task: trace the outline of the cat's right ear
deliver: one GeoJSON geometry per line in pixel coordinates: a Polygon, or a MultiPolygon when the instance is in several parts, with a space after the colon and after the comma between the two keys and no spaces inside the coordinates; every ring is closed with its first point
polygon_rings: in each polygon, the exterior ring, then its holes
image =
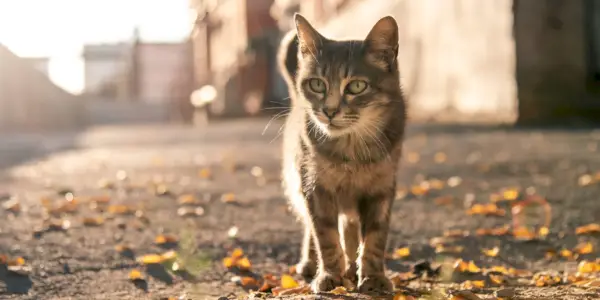
{"type": "Polygon", "coordinates": [[[317,52],[318,49],[323,42],[324,38],[321,34],[316,31],[312,26],[301,14],[295,13],[294,15],[294,19],[298,36],[299,46],[300,53],[304,55],[309,55],[314,56],[317,52]]]}

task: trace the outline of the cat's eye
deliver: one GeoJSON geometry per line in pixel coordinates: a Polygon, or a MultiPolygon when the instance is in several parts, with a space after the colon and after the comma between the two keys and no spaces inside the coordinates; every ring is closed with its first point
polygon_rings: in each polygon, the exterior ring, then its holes
{"type": "Polygon", "coordinates": [[[317,93],[324,93],[326,90],[326,86],[324,81],[320,79],[316,78],[315,78],[308,80],[308,86],[312,92],[317,93]]]}
{"type": "Polygon", "coordinates": [[[346,89],[346,90],[349,94],[356,95],[363,93],[367,88],[368,87],[368,83],[366,81],[362,80],[354,80],[347,84],[346,89]]]}

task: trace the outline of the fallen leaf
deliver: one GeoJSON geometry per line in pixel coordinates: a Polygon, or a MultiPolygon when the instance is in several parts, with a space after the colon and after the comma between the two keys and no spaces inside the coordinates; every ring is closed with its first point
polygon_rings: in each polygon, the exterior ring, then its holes
{"type": "Polygon", "coordinates": [[[411,194],[413,194],[415,196],[420,196],[424,195],[428,192],[429,188],[421,185],[415,185],[411,187],[411,194]]]}
{"type": "Polygon", "coordinates": [[[210,179],[212,177],[212,173],[211,169],[207,168],[203,168],[198,172],[198,176],[203,179],[210,179]]]}
{"type": "Polygon", "coordinates": [[[499,252],[499,247],[493,247],[495,248],[487,249],[483,249],[482,251],[485,255],[490,257],[494,257],[498,256],[499,252]]]}
{"type": "Polygon", "coordinates": [[[348,292],[344,286],[339,286],[330,291],[330,293],[337,295],[341,295],[348,294],[348,292]]]}
{"type": "Polygon", "coordinates": [[[120,244],[115,246],[115,251],[120,252],[118,253],[128,252],[132,252],[132,248],[128,245],[124,244],[120,244]]]}
{"type": "Polygon", "coordinates": [[[573,251],[580,254],[589,254],[593,252],[594,250],[593,244],[589,242],[584,242],[586,243],[581,243],[576,246],[573,251]]]}
{"type": "Polygon", "coordinates": [[[294,295],[301,294],[307,294],[311,293],[311,290],[309,285],[303,285],[305,286],[300,286],[286,289],[281,287],[277,287],[272,289],[272,292],[274,296],[294,295]]]}
{"type": "Polygon", "coordinates": [[[504,276],[500,275],[499,275],[490,274],[489,277],[490,281],[495,284],[497,285],[501,285],[504,284],[505,281],[504,276]]]}
{"type": "Polygon", "coordinates": [[[516,200],[519,196],[519,190],[515,188],[507,188],[509,189],[505,189],[502,193],[503,199],[507,201],[512,201],[516,200]]]}
{"type": "Polygon", "coordinates": [[[13,259],[7,261],[7,266],[21,266],[25,264],[25,262],[24,258],[20,257],[17,257],[13,259]]]}
{"type": "Polygon", "coordinates": [[[135,209],[126,205],[110,205],[108,208],[108,212],[112,214],[121,215],[126,215],[133,214],[135,213],[135,209]]]}
{"type": "Polygon", "coordinates": [[[577,270],[579,273],[586,274],[598,272],[600,272],[600,262],[596,262],[584,260],[578,264],[577,270]]]}
{"type": "Polygon", "coordinates": [[[250,261],[248,258],[244,257],[239,259],[238,259],[235,264],[241,270],[249,271],[250,270],[252,266],[250,261]]]}
{"type": "Polygon", "coordinates": [[[439,164],[446,162],[447,158],[447,155],[445,153],[441,152],[437,152],[434,156],[434,161],[439,164]]]}
{"type": "Polygon", "coordinates": [[[569,259],[573,259],[574,257],[574,255],[573,251],[566,249],[561,249],[559,253],[561,257],[569,259]]]}
{"type": "Polygon", "coordinates": [[[538,232],[538,236],[542,237],[546,237],[549,233],[549,228],[545,226],[543,226],[539,228],[538,232]]]}
{"type": "Polygon", "coordinates": [[[84,217],[82,221],[85,226],[99,226],[103,224],[105,219],[99,216],[97,217],[84,217]]]}
{"type": "Polygon", "coordinates": [[[242,286],[246,287],[251,286],[256,286],[258,285],[258,281],[255,278],[246,276],[241,278],[241,282],[240,282],[242,286]]]}
{"type": "Polygon", "coordinates": [[[435,248],[435,252],[439,254],[458,254],[463,252],[464,248],[463,246],[451,246],[441,245],[437,245],[435,248]]]}
{"type": "Polygon", "coordinates": [[[485,286],[485,281],[481,280],[468,280],[461,283],[461,288],[465,289],[484,288],[485,286]]]}
{"type": "Polygon", "coordinates": [[[281,284],[280,286],[285,289],[295,288],[299,286],[299,285],[294,279],[292,276],[285,274],[281,276],[281,284]]]}
{"type": "Polygon", "coordinates": [[[444,231],[444,237],[449,237],[453,238],[460,237],[465,237],[469,235],[469,232],[464,230],[456,229],[452,229],[454,230],[448,230],[444,231]]]}
{"type": "Polygon", "coordinates": [[[476,235],[481,236],[502,236],[508,234],[510,231],[510,227],[509,225],[505,225],[505,226],[493,228],[480,228],[476,230],[476,235]]]}
{"type": "Polygon", "coordinates": [[[177,253],[175,251],[171,250],[166,252],[161,255],[163,261],[168,261],[173,260],[177,258],[177,253]]]}
{"type": "Polygon", "coordinates": [[[226,193],[221,196],[221,201],[225,203],[233,203],[237,202],[237,201],[236,197],[234,193],[226,193]]]}
{"type": "Polygon", "coordinates": [[[163,262],[163,258],[162,255],[154,254],[150,254],[139,257],[138,257],[137,261],[140,263],[145,264],[158,264],[163,262]]]}
{"type": "Polygon", "coordinates": [[[237,248],[233,250],[230,256],[235,259],[241,258],[244,254],[243,250],[241,248],[237,248]]]}
{"type": "Polygon", "coordinates": [[[509,269],[503,266],[492,266],[485,271],[490,272],[495,272],[507,275],[510,274],[509,269]]]}
{"type": "Polygon", "coordinates": [[[532,281],[533,285],[537,286],[538,287],[553,286],[558,284],[562,281],[560,276],[555,275],[538,273],[533,276],[532,281]]]}
{"type": "Polygon", "coordinates": [[[435,204],[440,206],[445,205],[449,205],[453,203],[454,199],[452,196],[442,196],[434,199],[434,202],[435,204]]]}
{"type": "Polygon", "coordinates": [[[232,268],[234,265],[235,260],[233,258],[229,257],[225,257],[223,260],[223,266],[227,268],[232,268]]]}
{"type": "Polygon", "coordinates": [[[536,238],[537,234],[534,232],[528,229],[527,227],[522,226],[514,229],[513,232],[514,237],[519,240],[531,240],[536,238]]]}
{"type": "Polygon", "coordinates": [[[198,203],[198,199],[192,194],[184,194],[186,195],[181,195],[178,199],[178,203],[181,205],[194,205],[198,203]]]}
{"type": "Polygon", "coordinates": [[[576,233],[577,235],[592,234],[600,234],[600,224],[596,223],[592,223],[587,225],[581,226],[576,228],[576,233]]]}
{"type": "Polygon", "coordinates": [[[175,236],[162,234],[155,237],[155,243],[159,245],[172,244],[177,243],[178,239],[175,236]]]}
{"type": "Polygon", "coordinates": [[[138,270],[136,269],[132,269],[129,274],[129,278],[131,281],[142,280],[143,280],[143,276],[141,272],[138,270]]]}
{"type": "Polygon", "coordinates": [[[416,300],[416,298],[414,296],[408,295],[402,293],[398,293],[394,295],[393,300],[416,300]]]}
{"type": "Polygon", "coordinates": [[[410,252],[410,248],[406,247],[402,248],[400,248],[395,250],[393,254],[393,258],[395,259],[404,258],[410,256],[411,250],[410,252]]]}
{"type": "Polygon", "coordinates": [[[473,261],[466,262],[462,259],[458,259],[455,263],[454,265],[454,269],[460,272],[476,273],[480,273],[481,272],[481,268],[476,265],[473,261]]]}
{"type": "Polygon", "coordinates": [[[503,209],[499,208],[496,204],[492,203],[487,203],[489,204],[477,204],[473,205],[470,209],[467,210],[467,214],[472,215],[500,216],[504,216],[507,212],[503,209]]]}

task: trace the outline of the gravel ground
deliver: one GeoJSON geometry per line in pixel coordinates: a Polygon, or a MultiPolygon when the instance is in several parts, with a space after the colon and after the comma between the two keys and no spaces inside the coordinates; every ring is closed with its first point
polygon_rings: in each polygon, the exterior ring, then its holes
{"type": "MultiPolygon", "coordinates": [[[[269,273],[280,277],[298,260],[301,232],[283,199],[278,178],[280,153],[279,123],[275,122],[262,135],[267,119],[253,119],[211,124],[207,129],[149,126],[100,128],[67,137],[48,135],[39,143],[18,141],[12,144],[9,137],[0,149],[0,191],[19,200],[20,213],[0,210],[0,253],[13,257],[21,256],[32,269],[28,276],[17,275],[0,265],[0,299],[156,299],[178,297],[195,299],[244,298],[249,294],[231,280],[237,274],[224,268],[222,261],[234,248],[241,248],[252,264],[253,277],[269,273]],[[58,201],[60,192],[71,192],[79,202],[73,212],[59,217],[70,222],[68,230],[34,234],[46,217],[42,197],[58,201]],[[174,235],[179,241],[177,248],[181,263],[189,273],[169,273],[160,265],[142,266],[134,258],[145,254],[164,253],[170,245],[157,245],[154,238],[161,234],[174,235]],[[93,209],[90,202],[100,196],[109,196],[111,204],[127,204],[144,213],[142,217],[114,214],[93,209]],[[204,213],[196,218],[178,216],[180,195],[194,195],[204,213]],[[98,226],[84,226],[81,218],[103,216],[105,222],[98,226]],[[147,280],[134,284],[129,279],[129,271],[138,268],[147,280]],[[117,251],[114,246],[128,244],[133,252],[126,255],[117,251]]],[[[411,265],[420,260],[443,262],[457,259],[472,260],[482,268],[497,265],[533,271],[574,271],[581,259],[598,259],[599,236],[575,236],[575,227],[600,222],[600,182],[582,186],[580,182],[600,171],[600,130],[524,130],[496,128],[456,128],[414,125],[410,128],[399,178],[401,197],[395,202],[389,247],[391,252],[398,248],[410,247],[410,257],[389,260],[390,274],[409,271],[411,265]],[[477,203],[489,203],[490,194],[516,187],[522,194],[533,193],[547,199],[552,217],[547,238],[541,241],[522,242],[508,236],[481,237],[474,234],[477,229],[501,226],[513,222],[507,202],[498,204],[507,211],[505,216],[467,215],[465,210],[477,203]],[[438,254],[429,241],[449,230],[469,231],[469,236],[457,238],[452,244],[465,247],[460,254],[438,254]],[[548,249],[572,249],[581,242],[590,242],[594,247],[592,252],[573,259],[544,257],[548,249]],[[498,257],[483,256],[481,248],[499,248],[498,257]],[[427,193],[420,195],[426,185],[430,183],[427,193]]],[[[517,299],[600,299],[598,290],[567,286],[553,287],[519,287],[515,289],[517,299]]],[[[492,288],[481,290],[480,298],[492,297],[492,288]]],[[[352,297],[336,295],[309,296],[318,299],[352,297]]],[[[291,295],[284,299],[309,299],[307,295],[291,295]]],[[[415,281],[410,287],[420,289],[425,285],[415,281]]]]}

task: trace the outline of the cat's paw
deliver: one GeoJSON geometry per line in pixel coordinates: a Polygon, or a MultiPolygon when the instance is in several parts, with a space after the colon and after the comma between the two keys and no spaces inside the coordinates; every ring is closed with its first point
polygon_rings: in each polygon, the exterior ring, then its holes
{"type": "Polygon", "coordinates": [[[352,262],[346,270],[344,276],[345,284],[347,280],[348,281],[350,282],[352,286],[350,287],[356,287],[358,284],[357,264],[352,262]]]}
{"type": "Polygon", "coordinates": [[[376,275],[371,275],[361,278],[361,279],[358,285],[358,290],[360,293],[379,292],[389,292],[393,290],[393,285],[391,281],[383,274],[374,274],[376,275]]]}
{"type": "Polygon", "coordinates": [[[308,260],[303,260],[296,264],[296,273],[301,276],[305,278],[312,278],[316,275],[317,266],[316,262],[308,260]]]}
{"type": "Polygon", "coordinates": [[[328,292],[336,288],[336,287],[343,286],[343,280],[341,276],[335,276],[328,273],[319,273],[313,280],[311,284],[311,288],[314,293],[324,292],[328,292]]]}

